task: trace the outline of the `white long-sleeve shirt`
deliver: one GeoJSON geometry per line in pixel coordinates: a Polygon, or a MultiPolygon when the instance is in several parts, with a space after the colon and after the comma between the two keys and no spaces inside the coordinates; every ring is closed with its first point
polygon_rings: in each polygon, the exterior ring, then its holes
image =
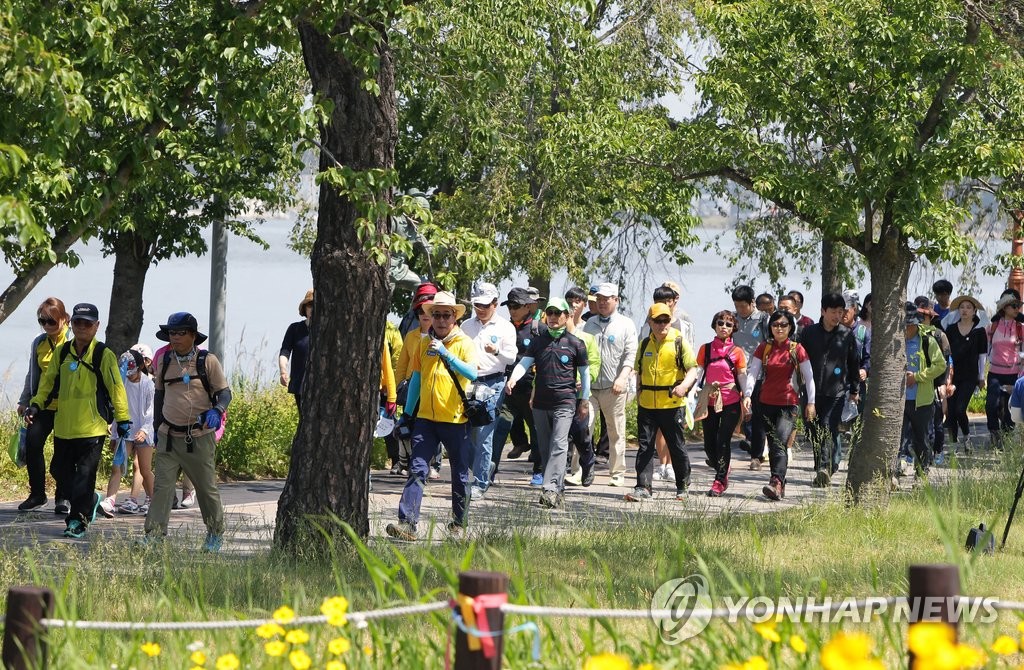
{"type": "Polygon", "coordinates": [[[511,322],[495,314],[485,325],[475,316],[464,322],[460,327],[464,334],[472,339],[477,349],[477,360],[478,376],[485,376],[497,373],[504,373],[507,367],[515,363],[518,354],[516,329],[511,322]],[[497,353],[490,353],[484,348],[487,344],[498,348],[497,353]]]}
{"type": "Polygon", "coordinates": [[[153,445],[154,429],[153,425],[154,415],[154,404],[155,388],[153,380],[147,375],[143,374],[138,382],[125,381],[125,388],[132,425],[129,436],[133,438],[140,429],[145,432],[145,444],[153,445]]]}

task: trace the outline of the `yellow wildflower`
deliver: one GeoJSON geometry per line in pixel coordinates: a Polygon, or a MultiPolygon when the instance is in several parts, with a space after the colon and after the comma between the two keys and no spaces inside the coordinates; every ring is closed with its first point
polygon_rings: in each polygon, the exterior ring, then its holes
{"type": "Polygon", "coordinates": [[[347,621],[346,613],[348,612],[349,603],[346,598],[339,596],[325,599],[320,609],[321,613],[327,617],[328,624],[335,626],[344,626],[347,621]]]}
{"type": "Polygon", "coordinates": [[[331,660],[326,665],[326,670],[347,670],[347,665],[337,660],[331,660]]]}
{"type": "Polygon", "coordinates": [[[871,638],[864,634],[840,632],[823,647],[821,654],[821,665],[826,670],[846,670],[851,667],[855,666],[860,670],[883,670],[884,667],[880,661],[870,658],[873,645],[871,638]]]}
{"type": "Polygon", "coordinates": [[[197,666],[201,666],[205,665],[207,659],[205,653],[197,650],[193,652],[190,656],[190,660],[193,664],[197,666]]]}
{"type": "Polygon", "coordinates": [[[284,635],[285,632],[282,626],[277,623],[267,623],[256,628],[256,634],[263,639],[269,639],[277,635],[284,635]]]}
{"type": "Polygon", "coordinates": [[[194,666],[189,670],[203,670],[205,669],[201,666],[194,666]]]}
{"type": "Polygon", "coordinates": [[[730,664],[722,666],[721,670],[768,670],[768,664],[765,658],[759,655],[751,658],[741,664],[730,664]]]}
{"type": "Polygon", "coordinates": [[[240,666],[240,662],[237,656],[231,652],[218,657],[215,666],[217,670],[237,670],[240,666]]]}
{"type": "Polygon", "coordinates": [[[284,605],[273,612],[272,617],[278,624],[288,624],[295,620],[295,611],[286,605],[284,605]]]}
{"type": "Polygon", "coordinates": [[[941,649],[955,644],[955,633],[953,628],[946,623],[938,622],[919,622],[911,625],[908,629],[908,649],[918,657],[929,657],[941,649]]]}
{"type": "Polygon", "coordinates": [[[311,666],[312,660],[303,649],[293,650],[289,655],[289,662],[295,670],[308,670],[311,666]]]}
{"type": "Polygon", "coordinates": [[[991,648],[995,653],[1001,656],[1006,656],[1016,654],[1019,650],[1019,645],[1015,639],[1006,635],[1000,635],[992,645],[991,648]]]}
{"type": "Polygon", "coordinates": [[[264,644],[264,649],[267,654],[272,657],[279,657],[283,655],[287,649],[288,645],[284,642],[280,640],[272,640],[264,644]]]}
{"type": "Polygon", "coordinates": [[[780,642],[781,638],[779,634],[775,629],[777,624],[773,621],[766,622],[753,625],[754,630],[763,638],[773,643],[780,642]]]}
{"type": "Polygon", "coordinates": [[[161,649],[159,644],[154,642],[148,642],[141,645],[141,651],[145,654],[150,657],[155,657],[160,655],[161,649]]]}
{"type": "Polygon", "coordinates": [[[958,658],[959,668],[963,669],[972,668],[980,668],[984,666],[988,663],[988,656],[984,651],[976,647],[964,644],[958,644],[956,647],[958,658]]]}
{"type": "Polygon", "coordinates": [[[1022,620],[1022,621],[1018,623],[1017,628],[1018,632],[1020,632],[1023,636],[1024,634],[1024,620],[1022,620]]]}
{"type": "Polygon", "coordinates": [[[656,668],[653,663],[645,663],[639,666],[638,666],[637,670],[656,670],[656,668]]]}
{"type": "Polygon", "coordinates": [[[623,656],[608,652],[589,657],[583,666],[583,670],[630,670],[632,666],[629,660],[623,656]]]}
{"type": "Polygon", "coordinates": [[[373,655],[374,650],[371,644],[367,643],[362,648],[363,654],[369,657],[373,655]]]}
{"type": "Polygon", "coordinates": [[[789,644],[792,649],[799,654],[805,654],[807,651],[807,644],[800,636],[796,635],[792,635],[789,639],[789,644]]]}
{"type": "Polygon", "coordinates": [[[309,639],[308,633],[301,629],[294,629],[288,631],[285,636],[286,641],[292,644],[305,644],[309,639]]]}
{"type": "Polygon", "coordinates": [[[328,645],[328,649],[332,655],[340,655],[348,652],[351,647],[350,640],[340,637],[331,640],[328,645]]]}

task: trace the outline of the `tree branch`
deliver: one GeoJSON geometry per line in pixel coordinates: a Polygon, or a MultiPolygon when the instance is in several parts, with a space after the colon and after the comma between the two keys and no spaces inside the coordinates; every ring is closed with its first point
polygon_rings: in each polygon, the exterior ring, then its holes
{"type": "MultiPolygon", "coordinates": [[[[916,142],[916,149],[919,153],[927,143],[934,135],[939,125],[943,120],[948,110],[946,102],[959,76],[959,66],[953,66],[946,74],[924,118],[918,126],[918,134],[916,142]]],[[[964,41],[964,45],[975,45],[978,41],[980,34],[980,24],[975,16],[968,14],[966,35],[964,41]]],[[[968,88],[959,98],[964,101],[969,101],[973,96],[975,92],[973,88],[968,88]]]]}

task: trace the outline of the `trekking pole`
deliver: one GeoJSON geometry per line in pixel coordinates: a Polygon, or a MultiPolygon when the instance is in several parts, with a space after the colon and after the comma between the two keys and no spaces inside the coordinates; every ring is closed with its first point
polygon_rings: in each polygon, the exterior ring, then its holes
{"type": "Polygon", "coordinates": [[[1004,531],[1000,548],[1001,550],[1005,549],[1009,531],[1019,502],[1024,492],[1024,467],[1022,467],[1021,474],[1017,484],[1014,500],[1011,506],[1004,531]]]}

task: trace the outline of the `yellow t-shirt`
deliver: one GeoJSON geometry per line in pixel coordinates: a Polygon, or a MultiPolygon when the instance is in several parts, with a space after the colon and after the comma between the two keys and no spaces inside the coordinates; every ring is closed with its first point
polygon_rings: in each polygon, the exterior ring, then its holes
{"type": "MultiPolygon", "coordinates": [[[[677,385],[685,376],[686,372],[698,364],[690,346],[677,329],[671,327],[661,343],[652,335],[645,348],[642,340],[638,348],[634,369],[640,373],[640,386],[654,386],[661,387],[677,385]],[[676,353],[676,338],[680,338],[682,349],[683,369],[677,368],[676,353]]],[[[645,409],[668,409],[681,407],[684,399],[671,395],[670,390],[645,390],[641,388],[638,397],[638,404],[645,409]]]]}
{"type": "MultiPolygon", "coordinates": [[[[467,422],[462,401],[455,387],[451,376],[438,355],[428,351],[431,338],[425,335],[416,340],[413,347],[409,347],[409,340],[405,350],[410,350],[409,373],[420,372],[420,386],[419,407],[416,417],[438,422],[459,424],[467,422]]],[[[476,365],[476,347],[472,340],[456,326],[443,341],[445,348],[455,357],[469,364],[475,369],[476,365]]],[[[456,372],[455,375],[464,391],[468,390],[470,382],[456,372]]]]}

